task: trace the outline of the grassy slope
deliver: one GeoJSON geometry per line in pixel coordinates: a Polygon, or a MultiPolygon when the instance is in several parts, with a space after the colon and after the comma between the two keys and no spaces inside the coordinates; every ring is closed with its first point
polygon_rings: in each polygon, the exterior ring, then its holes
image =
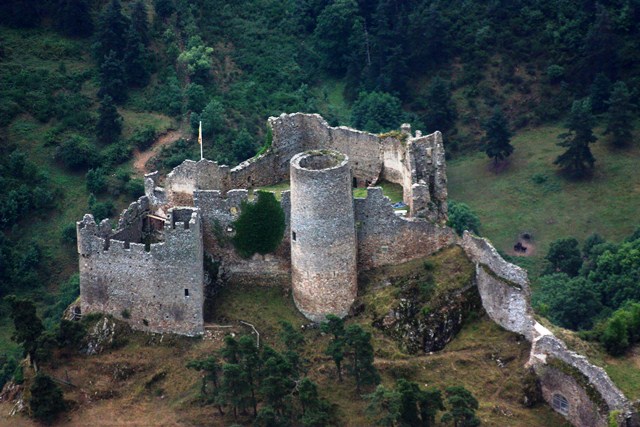
{"type": "MultiPolygon", "coordinates": [[[[61,196],[54,210],[24,219],[7,234],[12,239],[25,242],[33,240],[43,248],[47,258],[46,266],[47,274],[46,285],[51,292],[77,270],[77,253],[74,245],[61,243],[61,231],[64,226],[79,220],[88,210],[88,193],[85,186],[85,172],[69,172],[54,160],[55,146],[47,146],[45,142],[46,132],[56,124],[55,119],[43,124],[27,114],[22,114],[14,119],[7,128],[1,130],[9,141],[17,144],[41,170],[47,174],[55,190],[60,191],[61,196]]],[[[90,41],[69,39],[49,30],[16,30],[0,27],[0,39],[6,55],[0,61],[0,70],[17,68],[32,71],[44,69],[55,75],[61,73],[62,66],[68,76],[88,70],[93,66],[90,52],[90,41]]],[[[160,132],[175,126],[174,120],[164,115],[120,109],[124,122],[123,137],[129,138],[135,130],[147,125],[153,126],[160,132]]],[[[0,352],[16,352],[18,348],[10,339],[12,326],[6,321],[0,321],[0,352]]],[[[89,78],[82,84],[82,93],[96,102],[91,108],[95,115],[97,107],[96,97],[97,82],[89,78]]],[[[128,196],[115,197],[117,211],[130,203],[128,196]]],[[[132,172],[131,165],[127,163],[117,168],[132,172]]]]}
{"type": "MultiPolygon", "coordinates": [[[[144,334],[133,334],[127,346],[98,356],[76,356],[60,358],[53,368],[45,368],[61,379],[67,377],[79,387],[65,389],[65,397],[78,403],[61,421],[60,425],[99,425],[106,420],[116,424],[157,425],[228,425],[233,423],[232,417],[221,418],[213,406],[201,406],[196,400],[200,384],[199,373],[184,368],[187,361],[209,355],[222,345],[222,336],[229,330],[239,333],[248,333],[248,329],[238,325],[238,319],[253,323],[260,332],[262,342],[279,347],[278,321],[285,318],[297,327],[307,322],[297,311],[290,296],[280,288],[258,287],[229,287],[222,290],[215,307],[216,321],[224,325],[233,325],[233,329],[209,328],[212,333],[203,340],[144,334]]],[[[480,401],[479,414],[484,426],[541,427],[565,426],[564,421],[545,405],[526,410],[520,403],[520,379],[530,346],[515,335],[503,330],[485,317],[472,321],[443,351],[427,355],[410,356],[403,353],[395,343],[370,326],[366,317],[360,316],[348,321],[360,323],[374,334],[373,340],[376,351],[376,364],[385,385],[392,386],[397,378],[411,378],[422,386],[442,388],[463,383],[480,401]],[[498,359],[505,365],[500,367],[498,359]]],[[[310,363],[309,376],[320,385],[321,394],[334,405],[338,418],[337,425],[346,426],[372,425],[365,413],[366,401],[355,394],[355,386],[349,376],[343,383],[336,382],[333,362],[322,353],[329,339],[317,330],[306,330],[304,356],[310,363]]],[[[443,274],[450,266],[462,266],[458,247],[431,256],[436,279],[450,285],[451,277],[443,274]]],[[[395,275],[412,274],[414,267],[422,269],[422,262],[394,268],[395,275]]],[[[0,423],[10,422],[14,425],[34,425],[24,418],[8,420],[0,417],[0,423]]],[[[0,412],[3,416],[9,409],[8,403],[0,403],[0,412]]],[[[383,269],[379,273],[386,277],[389,272],[383,269]]],[[[249,420],[242,419],[242,424],[249,424],[249,420]]]]}
{"type": "Polygon", "coordinates": [[[482,152],[448,162],[449,198],[467,203],[480,217],[482,224],[481,232],[493,242],[499,250],[510,253],[520,232],[528,231],[533,234],[537,252],[534,257],[537,266],[553,240],[563,237],[572,236],[582,239],[595,232],[610,240],[619,240],[632,232],[638,224],[636,214],[640,206],[640,176],[637,172],[637,166],[640,159],[640,148],[634,147],[624,150],[613,150],[602,139],[591,147],[597,162],[593,176],[582,181],[571,181],[562,177],[552,163],[562,149],[556,146],[557,136],[565,130],[557,126],[545,126],[533,129],[528,129],[516,135],[512,140],[515,150],[506,169],[496,174],[490,167],[491,162],[482,152]],[[532,178],[536,175],[546,177],[546,182],[537,185],[532,178]]]}

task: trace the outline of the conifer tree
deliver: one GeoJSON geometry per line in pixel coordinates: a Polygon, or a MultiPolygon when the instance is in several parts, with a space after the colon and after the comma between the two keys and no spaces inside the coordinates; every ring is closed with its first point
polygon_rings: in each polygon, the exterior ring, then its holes
{"type": "Polygon", "coordinates": [[[371,334],[363,329],[360,325],[355,324],[347,327],[345,331],[345,341],[348,346],[352,356],[349,368],[350,372],[354,375],[356,383],[357,392],[360,393],[362,385],[369,384],[375,384],[379,383],[380,379],[379,375],[375,367],[373,366],[374,356],[373,348],[371,342],[371,334]]]}
{"type": "Polygon", "coordinates": [[[54,383],[52,379],[46,374],[39,372],[36,376],[34,381],[30,389],[30,394],[29,405],[34,418],[44,423],[48,424],[55,420],[58,415],[66,409],[66,405],[64,400],[62,391],[58,385],[54,383]]]}
{"type": "Polygon", "coordinates": [[[324,353],[333,358],[336,367],[339,381],[342,382],[342,364],[345,354],[345,346],[346,344],[344,338],[345,333],[344,326],[344,320],[332,314],[326,315],[327,321],[321,324],[321,330],[325,333],[329,333],[333,335],[333,337],[324,353]]]}
{"type": "Polygon", "coordinates": [[[496,108],[490,119],[486,122],[484,126],[486,147],[485,151],[487,156],[494,159],[494,164],[496,167],[499,161],[504,159],[512,154],[514,148],[510,143],[510,139],[512,135],[508,127],[508,123],[502,112],[499,108],[496,108]]]}
{"type": "Polygon", "coordinates": [[[596,75],[593,83],[590,88],[590,92],[589,99],[591,104],[592,112],[595,114],[599,114],[604,112],[607,110],[608,106],[607,102],[610,96],[611,88],[611,82],[604,74],[600,73],[596,75]]]}
{"type": "Polygon", "coordinates": [[[453,128],[457,115],[457,111],[454,103],[452,99],[450,84],[449,82],[439,77],[435,77],[430,84],[424,97],[422,108],[426,109],[424,120],[426,126],[429,131],[440,130],[445,132],[453,128]]]}
{"type": "Polygon", "coordinates": [[[631,141],[632,136],[635,108],[631,101],[631,96],[625,83],[621,81],[614,83],[611,93],[611,95],[607,103],[609,108],[606,118],[606,128],[604,133],[612,135],[612,143],[616,146],[621,147],[626,145],[631,141]]]}
{"type": "Polygon", "coordinates": [[[221,386],[221,400],[233,408],[234,419],[237,419],[238,411],[244,411],[248,405],[250,399],[251,393],[250,387],[247,378],[246,374],[239,365],[230,363],[223,365],[223,380],[221,386]]]}
{"type": "Polygon", "coordinates": [[[126,45],[123,62],[127,82],[131,85],[141,87],[145,86],[148,82],[150,73],[149,74],[148,56],[146,51],[146,47],[141,37],[132,23],[127,33],[126,40],[126,45]]]}
{"type": "Polygon", "coordinates": [[[475,412],[478,408],[478,402],[472,394],[462,386],[453,386],[446,389],[448,412],[442,416],[442,422],[447,423],[453,422],[454,427],[475,427],[480,425],[480,420],[476,417],[475,412]]]}
{"type": "Polygon", "coordinates": [[[10,306],[10,316],[13,321],[15,329],[11,339],[23,347],[25,353],[33,360],[38,346],[38,340],[44,330],[44,327],[36,312],[36,308],[32,300],[25,298],[19,298],[13,295],[5,298],[10,306]]]}
{"type": "Polygon", "coordinates": [[[260,364],[261,364],[259,352],[254,340],[251,336],[245,335],[238,340],[238,351],[239,365],[243,371],[250,389],[251,403],[255,417],[257,414],[257,407],[256,390],[258,383],[258,372],[260,364]]]}
{"type": "Polygon", "coordinates": [[[580,100],[573,103],[567,124],[569,132],[559,135],[560,141],[557,145],[568,148],[565,152],[557,157],[554,163],[567,171],[571,176],[578,177],[584,176],[588,169],[593,168],[595,160],[588,145],[597,140],[592,131],[594,119],[591,110],[590,104],[588,100],[580,100]]]}
{"type": "Polygon", "coordinates": [[[69,36],[84,37],[90,36],[93,31],[93,24],[90,12],[90,3],[86,0],[62,0],[59,9],[57,26],[60,31],[69,36]]]}
{"type": "Polygon", "coordinates": [[[98,91],[98,96],[102,98],[108,95],[114,101],[118,103],[122,102],[127,98],[126,85],[126,76],[123,61],[119,59],[114,51],[110,51],[102,63],[100,69],[100,87],[98,91]]]}
{"type": "Polygon", "coordinates": [[[148,11],[144,1],[138,0],[133,5],[131,16],[131,26],[135,31],[144,45],[148,45],[149,41],[149,34],[148,11]]]}
{"type": "Polygon", "coordinates": [[[97,40],[94,46],[94,50],[97,62],[101,65],[112,50],[115,54],[115,58],[122,60],[124,56],[127,30],[129,26],[129,21],[127,17],[123,15],[120,0],[111,0],[105,7],[98,20],[98,25],[97,40]]]}
{"type": "Polygon", "coordinates": [[[122,122],[123,120],[121,116],[118,112],[112,99],[109,95],[105,95],[102,99],[98,111],[99,117],[96,129],[100,141],[106,144],[114,143],[120,135],[122,130],[122,122]]]}

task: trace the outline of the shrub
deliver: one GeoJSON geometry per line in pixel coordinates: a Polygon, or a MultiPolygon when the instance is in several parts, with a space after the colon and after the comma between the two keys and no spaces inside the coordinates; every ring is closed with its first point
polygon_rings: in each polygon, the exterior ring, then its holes
{"type": "Polygon", "coordinates": [[[59,161],[66,167],[73,170],[77,170],[93,166],[97,161],[94,149],[86,138],[78,135],[72,135],[56,148],[55,159],[59,161]]]}
{"type": "Polygon", "coordinates": [[[145,150],[151,146],[155,140],[156,136],[156,129],[149,125],[147,125],[142,128],[135,131],[135,132],[129,139],[129,144],[136,147],[141,150],[145,150]]]}
{"type": "Polygon", "coordinates": [[[274,251],[279,245],[283,238],[285,227],[285,219],[284,212],[275,197],[273,193],[263,192],[261,191],[257,193],[257,201],[254,203],[243,202],[240,215],[234,223],[236,233],[233,239],[233,244],[240,255],[244,257],[249,257],[255,253],[264,254],[274,251]]]}
{"type": "Polygon", "coordinates": [[[89,169],[86,175],[86,188],[90,193],[99,194],[106,190],[106,178],[104,170],[101,168],[94,169],[89,169]]]}
{"type": "Polygon", "coordinates": [[[475,234],[479,234],[480,220],[478,216],[473,212],[469,206],[464,203],[451,201],[449,203],[449,218],[447,225],[455,230],[458,235],[462,235],[465,230],[473,231],[475,234]]]}
{"type": "Polygon", "coordinates": [[[61,233],[61,238],[62,242],[70,244],[75,244],[77,241],[76,224],[74,223],[68,223],[62,228],[61,233]]]}

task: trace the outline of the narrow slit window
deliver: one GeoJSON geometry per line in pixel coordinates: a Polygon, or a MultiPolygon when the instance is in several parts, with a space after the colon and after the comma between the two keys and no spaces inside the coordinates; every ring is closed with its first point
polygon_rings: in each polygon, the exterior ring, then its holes
{"type": "Polygon", "coordinates": [[[189,289],[186,289],[185,287],[184,292],[185,297],[189,297],[189,289]]]}
{"type": "Polygon", "coordinates": [[[292,233],[292,240],[295,241],[296,241],[296,233],[294,230],[292,233]]]}

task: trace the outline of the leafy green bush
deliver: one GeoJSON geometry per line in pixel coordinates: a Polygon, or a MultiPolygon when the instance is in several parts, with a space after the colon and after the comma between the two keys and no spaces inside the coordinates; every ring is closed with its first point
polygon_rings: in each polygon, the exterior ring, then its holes
{"type": "Polygon", "coordinates": [[[59,161],[66,167],[73,170],[88,168],[96,164],[97,158],[93,147],[90,143],[88,139],[82,136],[74,134],[68,137],[61,145],[57,147],[55,154],[55,158],[59,161]]]}
{"type": "Polygon", "coordinates": [[[61,240],[65,243],[71,244],[75,244],[77,240],[76,225],[75,223],[68,223],[62,228],[61,233],[61,240]]]}
{"type": "Polygon", "coordinates": [[[464,203],[452,201],[449,201],[448,220],[447,225],[455,230],[458,235],[462,235],[465,230],[469,230],[476,234],[479,234],[480,220],[478,216],[473,212],[469,206],[464,203]]]}
{"type": "Polygon", "coordinates": [[[129,139],[129,144],[136,147],[141,150],[145,150],[151,146],[155,140],[156,136],[156,132],[155,128],[149,125],[147,125],[140,129],[137,129],[134,133],[129,139]]]}
{"type": "Polygon", "coordinates": [[[240,215],[237,220],[233,223],[236,233],[233,239],[233,244],[240,255],[244,257],[251,257],[254,253],[265,254],[274,251],[279,245],[283,238],[285,227],[285,217],[282,208],[273,193],[258,191],[256,203],[243,202],[240,215]]]}

